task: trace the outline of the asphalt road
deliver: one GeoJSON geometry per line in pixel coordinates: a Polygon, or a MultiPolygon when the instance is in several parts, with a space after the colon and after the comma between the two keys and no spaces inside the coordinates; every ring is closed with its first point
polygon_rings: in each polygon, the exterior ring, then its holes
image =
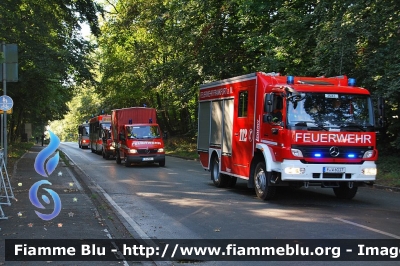
{"type": "Polygon", "coordinates": [[[262,201],[256,198],[254,191],[246,187],[246,182],[239,179],[235,188],[225,189],[216,188],[210,179],[210,173],[203,170],[199,162],[181,159],[167,156],[165,168],[154,165],[143,165],[127,167],[116,164],[115,160],[106,160],[88,150],[79,149],[77,143],[63,143],[59,146],[85,174],[125,221],[124,224],[133,236],[143,238],[172,239],[304,239],[400,239],[400,193],[371,188],[360,188],[354,200],[340,200],[335,197],[332,190],[313,187],[306,189],[285,189],[280,192],[277,198],[272,201],[262,201]]]}

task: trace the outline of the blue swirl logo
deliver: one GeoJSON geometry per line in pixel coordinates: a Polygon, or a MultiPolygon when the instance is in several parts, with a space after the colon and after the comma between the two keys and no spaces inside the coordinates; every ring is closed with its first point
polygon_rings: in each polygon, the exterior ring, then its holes
{"type": "MultiPolygon", "coordinates": [[[[57,217],[61,210],[61,201],[59,195],[54,191],[50,189],[44,188],[42,188],[50,194],[53,200],[54,204],[54,209],[52,213],[50,214],[43,214],[37,211],[34,212],[43,220],[47,221],[57,217]]],[[[45,180],[41,180],[33,184],[29,191],[29,197],[32,204],[36,207],[41,209],[45,209],[45,208],[40,202],[37,196],[38,190],[41,185],[44,184],[52,185],[49,181],[45,180]]],[[[50,204],[50,200],[49,199],[46,195],[42,195],[42,199],[46,204],[50,204]]]]}
{"type": "Polygon", "coordinates": [[[50,141],[49,145],[38,154],[35,160],[34,167],[36,172],[41,175],[45,177],[48,177],[55,169],[59,161],[59,153],[57,150],[57,152],[52,158],[48,159],[47,164],[46,163],[46,159],[50,157],[57,149],[60,143],[59,139],[53,132],[49,131],[50,137],[50,141]],[[46,165],[46,170],[45,168],[46,165]]]}
{"type": "MultiPolygon", "coordinates": [[[[36,172],[41,175],[48,178],[57,166],[59,161],[59,152],[57,151],[55,155],[51,157],[51,156],[57,149],[60,143],[59,139],[53,132],[49,131],[50,137],[50,141],[49,145],[38,154],[35,160],[34,167],[36,172]]],[[[40,218],[47,221],[57,217],[61,210],[61,201],[59,196],[56,192],[51,189],[42,188],[49,193],[53,200],[54,204],[54,209],[52,213],[48,214],[44,214],[40,212],[36,211],[35,212],[38,216],[40,218]]],[[[49,181],[45,180],[41,180],[33,184],[29,191],[29,198],[32,204],[36,207],[42,209],[46,209],[43,205],[39,200],[37,195],[39,188],[42,184],[52,185],[49,181]]],[[[42,195],[42,199],[46,204],[50,204],[50,200],[46,195],[42,195]]]]}

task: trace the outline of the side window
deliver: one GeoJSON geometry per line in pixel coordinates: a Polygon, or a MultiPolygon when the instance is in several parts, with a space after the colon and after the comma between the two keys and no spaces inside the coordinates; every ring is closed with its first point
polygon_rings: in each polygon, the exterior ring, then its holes
{"type": "Polygon", "coordinates": [[[248,91],[240,91],[239,94],[238,114],[238,117],[247,117],[248,103],[248,91]]]}
{"type": "Polygon", "coordinates": [[[273,119],[271,120],[275,123],[278,123],[282,121],[282,116],[283,102],[283,98],[279,95],[274,95],[274,103],[272,115],[273,119]]]}

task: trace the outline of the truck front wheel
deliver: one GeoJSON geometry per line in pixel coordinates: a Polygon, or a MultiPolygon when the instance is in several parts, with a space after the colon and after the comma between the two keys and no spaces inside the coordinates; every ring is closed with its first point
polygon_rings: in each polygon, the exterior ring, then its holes
{"type": "Polygon", "coordinates": [[[220,173],[219,168],[219,160],[218,156],[214,155],[211,160],[211,179],[212,179],[215,186],[220,188],[226,186],[229,180],[229,176],[227,176],[223,174],[220,173]]]}
{"type": "Polygon", "coordinates": [[[255,190],[257,197],[263,200],[268,200],[274,198],[274,197],[276,193],[276,187],[270,186],[268,181],[267,173],[265,169],[265,163],[263,162],[258,162],[255,168],[254,177],[254,184],[255,190]]]}
{"type": "Polygon", "coordinates": [[[357,186],[354,186],[350,188],[347,183],[341,183],[340,182],[339,187],[333,188],[334,194],[335,194],[337,198],[344,199],[352,199],[356,195],[358,188],[357,186]]]}

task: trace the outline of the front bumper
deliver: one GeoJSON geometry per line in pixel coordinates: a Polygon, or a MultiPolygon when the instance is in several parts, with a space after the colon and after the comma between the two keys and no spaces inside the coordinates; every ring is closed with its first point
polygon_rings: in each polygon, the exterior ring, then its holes
{"type": "Polygon", "coordinates": [[[376,169],[376,164],[371,161],[366,161],[361,164],[305,164],[298,160],[284,160],[280,169],[282,181],[307,181],[311,182],[340,181],[367,182],[375,181],[377,175],[370,175],[364,174],[372,169],[376,169]],[[292,173],[297,171],[297,174],[292,173]]]}
{"type": "Polygon", "coordinates": [[[129,163],[144,163],[161,162],[165,161],[165,154],[148,154],[144,155],[127,155],[126,160],[129,163]]]}

